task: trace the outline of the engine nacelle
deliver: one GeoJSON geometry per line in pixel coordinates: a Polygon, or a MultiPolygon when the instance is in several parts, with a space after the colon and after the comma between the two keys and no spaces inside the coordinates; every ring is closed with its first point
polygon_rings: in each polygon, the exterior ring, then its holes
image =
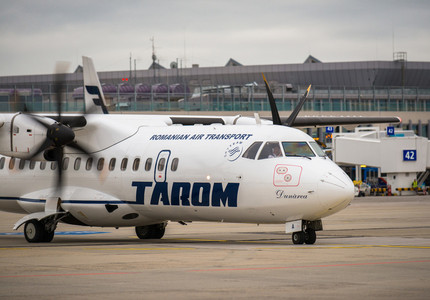
{"type": "Polygon", "coordinates": [[[20,113],[14,114],[4,114],[0,115],[0,154],[7,156],[26,159],[32,156],[39,148],[46,139],[47,128],[33,119],[37,118],[42,122],[48,124],[54,123],[55,121],[49,118],[36,116],[31,116],[20,113]]]}

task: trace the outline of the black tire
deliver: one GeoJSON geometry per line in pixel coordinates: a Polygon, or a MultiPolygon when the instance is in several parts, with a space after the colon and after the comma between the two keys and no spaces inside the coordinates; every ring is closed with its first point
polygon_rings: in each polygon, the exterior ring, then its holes
{"type": "Polygon", "coordinates": [[[305,233],[305,243],[308,244],[314,244],[316,241],[316,233],[314,229],[307,229],[305,233]]]}
{"type": "Polygon", "coordinates": [[[159,224],[151,225],[152,227],[152,238],[155,239],[160,239],[164,236],[165,232],[165,225],[166,224],[163,223],[159,224]]]}
{"type": "Polygon", "coordinates": [[[150,226],[136,226],[135,229],[136,234],[139,239],[150,239],[152,234],[152,232],[150,228],[150,226]]]}
{"type": "Polygon", "coordinates": [[[52,241],[54,237],[55,231],[51,231],[51,232],[45,230],[43,234],[43,238],[42,238],[41,242],[45,242],[47,243],[52,241]]]}
{"type": "Polygon", "coordinates": [[[135,229],[136,235],[137,235],[139,239],[160,239],[164,236],[165,232],[165,224],[163,223],[159,223],[161,224],[157,224],[142,226],[136,226],[135,229]]]}
{"type": "Polygon", "coordinates": [[[302,231],[298,232],[294,232],[292,235],[292,240],[294,244],[303,244],[305,241],[305,233],[302,231]]]}
{"type": "Polygon", "coordinates": [[[24,232],[25,239],[30,243],[37,243],[42,241],[44,233],[43,227],[42,223],[34,219],[30,220],[25,223],[24,232]]]}

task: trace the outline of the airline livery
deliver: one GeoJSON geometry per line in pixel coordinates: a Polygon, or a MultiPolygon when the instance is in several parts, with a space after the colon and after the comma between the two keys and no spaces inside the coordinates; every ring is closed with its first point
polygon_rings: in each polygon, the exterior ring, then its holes
{"type": "MultiPolygon", "coordinates": [[[[140,239],[158,239],[163,237],[168,222],[178,222],[182,224],[193,221],[285,224],[285,233],[292,233],[293,244],[313,244],[316,240],[316,231],[322,230],[322,219],[347,207],[354,196],[354,188],[351,180],[324,152],[313,139],[295,126],[306,126],[372,123],[397,123],[399,118],[325,117],[297,117],[311,87],[288,118],[280,118],[272,93],[264,77],[272,112],[272,120],[237,116],[176,116],[107,114],[106,102],[91,58],[83,57],[86,115],[63,115],[59,104],[57,115],[31,114],[27,112],[0,114],[0,210],[26,215],[15,223],[14,230],[24,225],[24,234],[27,242],[51,242],[58,222],[87,226],[115,227],[134,226],[140,239]]],[[[62,92],[59,87],[56,98],[60,102],[62,92]]],[[[61,87],[62,80],[58,79],[57,85],[61,87]]]]}

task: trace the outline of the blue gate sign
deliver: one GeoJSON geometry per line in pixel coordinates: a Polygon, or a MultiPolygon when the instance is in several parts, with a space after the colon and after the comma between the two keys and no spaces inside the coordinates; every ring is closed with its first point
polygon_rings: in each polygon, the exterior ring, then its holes
{"type": "Polygon", "coordinates": [[[334,131],[334,127],[332,126],[327,126],[326,129],[326,133],[333,133],[334,131]]]}
{"type": "Polygon", "coordinates": [[[388,127],[387,128],[387,136],[394,136],[395,132],[395,131],[394,127],[390,126],[388,127]]]}
{"type": "Polygon", "coordinates": [[[416,161],[417,159],[417,155],[416,150],[403,150],[403,161],[416,161]]]}

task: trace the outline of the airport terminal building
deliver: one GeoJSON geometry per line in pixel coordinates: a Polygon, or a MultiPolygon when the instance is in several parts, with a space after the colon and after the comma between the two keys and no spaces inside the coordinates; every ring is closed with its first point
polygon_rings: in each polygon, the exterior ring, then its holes
{"type": "MultiPolygon", "coordinates": [[[[110,111],[127,111],[147,113],[216,114],[233,114],[252,115],[255,111],[263,115],[270,115],[270,109],[262,77],[262,72],[266,76],[276,99],[279,110],[286,115],[293,109],[308,85],[312,84],[311,92],[301,114],[306,115],[393,115],[401,117],[403,121],[402,128],[414,130],[418,136],[430,137],[430,62],[408,62],[405,53],[397,53],[392,61],[376,61],[324,63],[309,55],[304,63],[288,64],[245,66],[231,58],[223,67],[201,67],[197,65],[187,68],[180,68],[177,63],[172,63],[168,69],[154,62],[148,69],[118,71],[98,72],[110,111]]],[[[24,102],[33,111],[53,111],[55,100],[54,90],[55,75],[10,76],[0,77],[0,112],[18,111],[24,102]]],[[[82,67],[78,66],[74,72],[66,75],[66,90],[63,100],[63,110],[73,112],[83,110],[83,80],[82,67]]]]}

